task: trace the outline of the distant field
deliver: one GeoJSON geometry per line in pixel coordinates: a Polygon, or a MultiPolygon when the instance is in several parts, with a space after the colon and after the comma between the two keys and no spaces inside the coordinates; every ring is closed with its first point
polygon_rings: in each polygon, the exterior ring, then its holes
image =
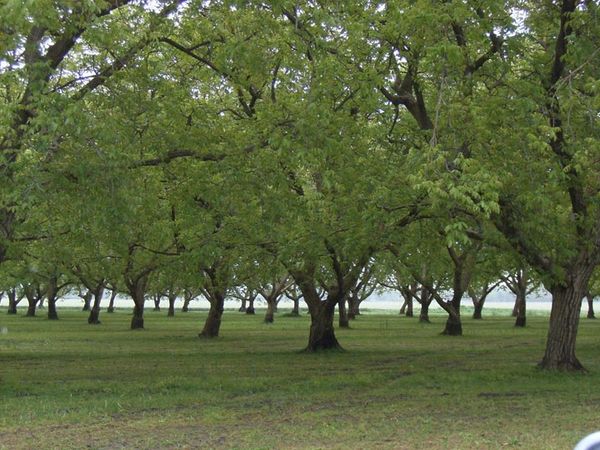
{"type": "Polygon", "coordinates": [[[60,310],[61,321],[0,315],[0,326],[8,331],[0,334],[0,448],[236,448],[453,449],[519,448],[528,449],[568,449],[589,432],[600,430],[600,321],[582,319],[578,341],[578,356],[590,372],[582,375],[538,372],[535,365],[543,353],[548,318],[540,313],[530,317],[526,329],[514,329],[512,318],[491,310],[483,321],[472,321],[465,313],[463,337],[440,336],[445,317],[433,315],[430,326],[398,315],[366,314],[353,321],[351,330],[337,330],[338,339],[346,351],[322,354],[299,353],[306,344],[309,322],[307,317],[292,318],[280,313],[273,325],[264,325],[260,311],[255,317],[226,310],[221,337],[210,342],[197,337],[206,313],[196,311],[167,318],[166,312],[146,314],[146,331],[129,331],[129,312],[122,309],[111,315],[102,313],[102,325],[88,326],[85,313],[73,310],[60,310]]]}

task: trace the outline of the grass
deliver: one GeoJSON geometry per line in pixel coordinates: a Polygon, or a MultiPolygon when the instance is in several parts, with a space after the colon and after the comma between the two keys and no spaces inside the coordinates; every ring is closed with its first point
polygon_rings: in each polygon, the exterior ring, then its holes
{"type": "Polygon", "coordinates": [[[352,321],[352,329],[336,331],[345,352],[318,354],[299,353],[306,343],[309,322],[305,315],[297,319],[280,313],[273,325],[264,325],[260,313],[254,317],[226,310],[222,326],[222,337],[209,342],[196,337],[207,313],[198,311],[167,318],[165,313],[146,312],[146,331],[128,331],[129,313],[121,309],[111,315],[103,313],[101,326],[88,326],[85,312],[61,310],[61,321],[0,315],[0,325],[9,331],[0,335],[0,449],[37,448],[228,448],[251,449],[285,448],[472,449],[503,448],[546,449],[572,448],[581,437],[600,428],[600,357],[597,352],[600,335],[600,321],[582,319],[578,340],[578,356],[590,371],[585,374],[544,373],[534,366],[542,356],[548,318],[542,314],[529,317],[527,329],[514,329],[513,319],[493,310],[481,322],[464,317],[464,337],[440,336],[445,318],[433,315],[431,325],[419,324],[416,319],[372,313],[352,321]]]}

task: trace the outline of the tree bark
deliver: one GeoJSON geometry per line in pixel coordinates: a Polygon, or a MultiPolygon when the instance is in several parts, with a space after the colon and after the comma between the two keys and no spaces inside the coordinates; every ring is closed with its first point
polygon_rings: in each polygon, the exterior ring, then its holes
{"type": "Polygon", "coordinates": [[[56,301],[57,299],[55,295],[53,298],[48,298],[48,311],[47,318],[50,320],[58,320],[59,318],[57,312],[56,305],[56,301]]]}
{"type": "Polygon", "coordinates": [[[27,299],[28,303],[28,308],[26,313],[26,317],[35,317],[36,313],[36,307],[38,302],[38,298],[34,295],[26,294],[27,299]]]}
{"type": "Polygon", "coordinates": [[[474,310],[472,318],[478,320],[482,319],[482,310],[484,305],[484,301],[479,300],[481,301],[473,301],[474,306],[474,310]]]}
{"type": "Polygon", "coordinates": [[[241,305],[239,309],[238,308],[238,312],[246,312],[246,308],[247,300],[246,298],[242,298],[241,301],[241,305]]]}
{"type": "Polygon", "coordinates": [[[304,351],[313,352],[324,350],[342,349],[335,336],[333,324],[335,303],[331,304],[319,301],[320,305],[314,305],[310,308],[311,322],[308,345],[304,351]]]}
{"type": "Polygon", "coordinates": [[[143,317],[144,309],[144,302],[145,300],[143,295],[141,299],[134,299],[134,306],[132,318],[130,327],[132,330],[139,329],[144,329],[144,315],[143,317]]]}
{"type": "Polygon", "coordinates": [[[154,303],[154,306],[153,311],[156,312],[160,312],[161,310],[160,305],[161,295],[159,294],[155,294],[153,299],[154,303]]]}
{"type": "Polygon", "coordinates": [[[189,311],[189,304],[192,298],[184,297],[184,301],[181,312],[184,313],[190,312],[189,311]]]}
{"type": "Polygon", "coordinates": [[[267,309],[265,315],[264,322],[269,324],[274,322],[274,315],[276,311],[276,300],[267,298],[266,300],[267,302],[267,309]]]}
{"type": "Polygon", "coordinates": [[[419,322],[422,323],[431,323],[429,317],[428,313],[431,300],[427,301],[422,301],[421,304],[420,312],[419,317],[419,322]]]}
{"type": "Polygon", "coordinates": [[[88,289],[87,291],[82,298],[84,302],[84,304],[82,308],[82,311],[90,311],[92,296],[93,298],[93,293],[88,289]]]}
{"type": "Polygon", "coordinates": [[[518,292],[515,303],[516,315],[515,323],[515,327],[526,327],[526,288],[524,292],[518,292]]]}
{"type": "Polygon", "coordinates": [[[254,301],[256,299],[248,299],[248,305],[246,310],[245,313],[249,315],[253,315],[255,314],[254,301]]]}
{"type": "Polygon", "coordinates": [[[349,328],[349,320],[348,313],[346,305],[346,298],[342,298],[339,302],[338,304],[339,318],[339,327],[342,328],[349,328]]]}
{"type": "Polygon", "coordinates": [[[585,370],[575,354],[575,346],[581,305],[583,297],[588,291],[588,284],[593,268],[583,268],[582,273],[575,272],[574,276],[568,276],[565,285],[552,286],[550,290],[552,297],[552,307],[549,324],[545,353],[539,366],[544,369],[575,371],[585,370]]]}
{"type": "Polygon", "coordinates": [[[292,316],[298,316],[300,315],[299,304],[299,299],[297,298],[295,299],[293,299],[293,307],[291,313],[292,316]]]}
{"type": "Polygon", "coordinates": [[[202,331],[199,335],[199,337],[208,338],[213,338],[218,337],[220,329],[222,315],[224,310],[224,293],[218,291],[210,292],[210,295],[208,299],[210,303],[210,309],[202,331]]]}
{"type": "Polygon", "coordinates": [[[94,299],[93,305],[92,305],[88,319],[88,324],[96,325],[101,323],[99,319],[100,314],[101,302],[104,292],[104,285],[98,285],[93,293],[94,299]]]}
{"type": "Polygon", "coordinates": [[[114,305],[115,299],[118,294],[116,290],[112,290],[114,291],[111,291],[111,296],[109,301],[109,305],[107,309],[107,313],[113,313],[115,308],[114,305]]]}
{"type": "Polygon", "coordinates": [[[174,317],[175,315],[175,304],[177,296],[176,294],[170,292],[168,295],[168,299],[169,305],[167,317],[174,317]]]}
{"type": "Polygon", "coordinates": [[[20,300],[19,298],[17,301],[17,294],[15,289],[9,289],[7,293],[8,298],[9,302],[8,307],[7,314],[11,315],[13,314],[17,314],[17,306],[20,300]]]}
{"type": "Polygon", "coordinates": [[[359,299],[355,296],[351,294],[348,299],[348,318],[349,320],[353,320],[357,317],[356,316],[360,315],[360,303],[359,299]]]}
{"type": "Polygon", "coordinates": [[[587,318],[590,319],[595,319],[595,315],[594,311],[593,304],[594,297],[590,294],[588,293],[586,297],[587,299],[588,307],[587,318]]]}

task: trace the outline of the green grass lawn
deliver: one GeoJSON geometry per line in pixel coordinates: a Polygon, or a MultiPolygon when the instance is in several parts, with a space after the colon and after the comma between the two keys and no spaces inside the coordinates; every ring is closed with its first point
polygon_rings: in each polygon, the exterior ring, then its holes
{"type": "Polygon", "coordinates": [[[306,345],[309,322],[307,317],[293,318],[280,314],[273,325],[262,324],[262,315],[248,316],[232,311],[225,312],[220,338],[208,342],[197,337],[207,313],[195,311],[168,319],[165,313],[146,312],[146,330],[129,331],[130,312],[102,313],[102,325],[88,326],[85,312],[60,310],[61,321],[1,314],[0,325],[9,331],[0,335],[0,448],[255,448],[458,449],[483,448],[568,449],[589,432],[600,430],[600,321],[582,319],[578,341],[578,357],[590,371],[585,374],[543,373],[534,366],[543,354],[547,322],[545,315],[529,316],[527,329],[514,329],[512,318],[490,313],[482,322],[464,318],[464,337],[440,336],[445,318],[432,315],[433,325],[419,324],[417,320],[390,314],[367,314],[352,322],[351,330],[336,330],[345,352],[310,354],[298,352],[306,345]]]}

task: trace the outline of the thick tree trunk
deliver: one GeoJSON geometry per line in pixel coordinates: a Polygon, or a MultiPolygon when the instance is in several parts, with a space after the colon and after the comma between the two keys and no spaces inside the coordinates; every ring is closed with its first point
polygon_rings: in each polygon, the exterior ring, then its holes
{"type": "Polygon", "coordinates": [[[88,324],[96,325],[101,323],[99,319],[100,314],[101,302],[104,292],[104,287],[99,285],[96,289],[94,293],[93,292],[94,300],[93,305],[92,305],[88,319],[88,324]]]}
{"type": "Polygon", "coordinates": [[[56,306],[56,302],[57,298],[53,297],[54,298],[48,298],[47,301],[48,305],[48,309],[47,318],[50,320],[58,320],[59,318],[57,312],[56,306]]]}
{"type": "Polygon", "coordinates": [[[84,304],[82,308],[82,311],[90,311],[91,305],[91,301],[93,297],[93,294],[89,289],[84,295],[82,298],[84,302],[84,304]]]}
{"type": "Polygon", "coordinates": [[[175,315],[175,306],[176,298],[177,298],[176,294],[170,293],[169,292],[168,299],[169,305],[167,317],[174,317],[175,315]]]}
{"type": "Polygon", "coordinates": [[[161,296],[158,294],[156,294],[153,299],[154,305],[153,311],[155,312],[159,312],[161,311],[160,304],[161,296]]]}
{"type": "Polygon", "coordinates": [[[353,295],[350,295],[348,299],[348,318],[349,320],[353,320],[357,317],[356,316],[360,315],[360,302],[358,298],[353,295]]]}
{"type": "Polygon", "coordinates": [[[344,298],[338,303],[339,319],[339,327],[342,328],[349,328],[349,319],[346,304],[346,299],[344,298]]]}
{"type": "Polygon", "coordinates": [[[27,296],[28,304],[28,308],[26,313],[26,317],[35,317],[36,313],[36,307],[38,302],[37,298],[31,296],[27,296]]]}
{"type": "Polygon", "coordinates": [[[216,292],[212,294],[210,299],[209,297],[210,307],[209,312],[202,331],[199,335],[199,337],[208,338],[213,338],[218,337],[219,334],[222,316],[224,309],[224,296],[221,292],[216,292]]]}
{"type": "Polygon", "coordinates": [[[139,329],[144,329],[144,303],[145,299],[142,295],[141,299],[134,299],[134,306],[132,318],[130,327],[132,330],[139,329]]]}
{"type": "Polygon", "coordinates": [[[455,292],[452,300],[450,304],[451,311],[448,312],[448,318],[446,322],[445,327],[442,333],[444,335],[454,336],[458,336],[462,335],[462,323],[460,313],[461,301],[462,297],[462,293],[458,292],[458,293],[455,292]]]}
{"type": "Polygon", "coordinates": [[[472,318],[478,320],[482,319],[482,311],[484,304],[484,300],[474,301],[473,300],[474,310],[472,318]]]}
{"type": "Polygon", "coordinates": [[[515,327],[526,327],[526,300],[525,293],[519,293],[516,298],[515,305],[516,312],[515,327]]]}
{"type": "Polygon", "coordinates": [[[109,301],[109,305],[107,309],[107,313],[113,313],[115,308],[114,305],[115,299],[117,295],[118,294],[116,290],[114,290],[111,292],[111,296],[109,301]]]}
{"type": "Polygon", "coordinates": [[[552,300],[552,307],[547,338],[545,354],[539,366],[545,369],[573,371],[583,370],[584,368],[575,355],[575,348],[581,304],[583,297],[587,291],[589,276],[586,272],[592,273],[584,269],[584,273],[577,277],[572,277],[575,281],[569,283],[565,286],[559,286],[551,288],[552,300]]]}
{"type": "Polygon", "coordinates": [[[589,319],[595,319],[595,315],[594,311],[593,304],[594,297],[590,294],[588,293],[586,297],[587,299],[588,306],[587,317],[589,319]]]}
{"type": "Polygon", "coordinates": [[[255,299],[249,299],[248,301],[248,305],[246,309],[245,313],[249,315],[254,315],[255,313],[254,303],[255,299]]]}
{"type": "Polygon", "coordinates": [[[320,302],[320,305],[314,305],[310,308],[311,322],[308,346],[306,347],[305,351],[310,352],[314,352],[323,350],[342,349],[336,338],[333,326],[335,303],[329,304],[326,302],[320,302]]]}
{"type": "Polygon", "coordinates": [[[511,316],[513,317],[517,317],[518,313],[518,305],[517,303],[519,299],[517,298],[516,297],[515,303],[512,310],[511,316]]]}
{"type": "Polygon", "coordinates": [[[274,315],[276,311],[276,303],[275,299],[267,299],[267,309],[265,315],[264,322],[269,324],[274,322],[274,315]]]}
{"type": "Polygon", "coordinates": [[[246,312],[246,308],[247,300],[246,298],[242,298],[241,301],[241,305],[239,309],[238,308],[238,312],[246,312]]]}
{"type": "Polygon", "coordinates": [[[184,301],[181,312],[184,313],[190,312],[189,311],[189,303],[190,303],[192,299],[188,297],[184,297],[184,301]]]}

